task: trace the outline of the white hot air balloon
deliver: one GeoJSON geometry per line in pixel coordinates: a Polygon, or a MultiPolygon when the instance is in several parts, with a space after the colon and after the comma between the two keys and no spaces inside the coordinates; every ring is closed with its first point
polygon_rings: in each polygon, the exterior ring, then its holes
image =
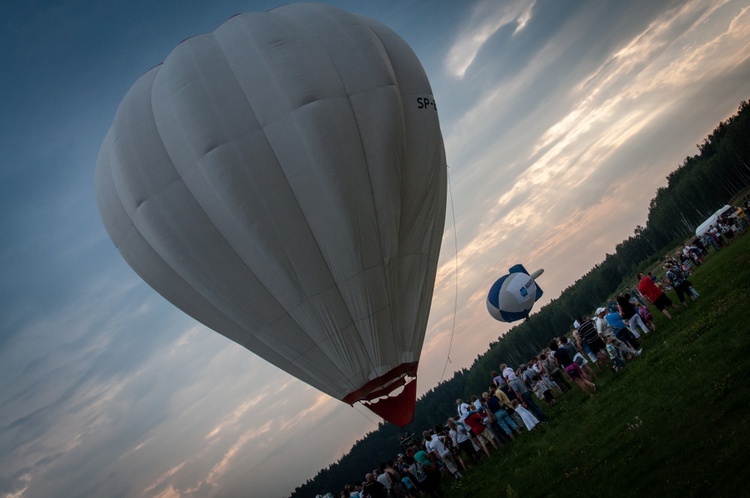
{"type": "Polygon", "coordinates": [[[212,33],[184,40],[164,61],[137,81],[123,99],[99,153],[96,177],[97,203],[107,231],[125,260],[155,290],[195,319],[312,386],[350,404],[361,401],[382,417],[403,426],[412,420],[416,391],[416,375],[429,312],[445,216],[446,160],[434,98],[427,78],[415,54],[399,36],[378,22],[327,5],[292,4],[268,12],[236,15],[212,33]]]}

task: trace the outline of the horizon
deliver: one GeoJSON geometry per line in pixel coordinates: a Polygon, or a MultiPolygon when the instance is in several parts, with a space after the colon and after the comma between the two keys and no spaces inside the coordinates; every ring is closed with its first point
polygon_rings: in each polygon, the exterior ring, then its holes
{"type": "MultiPolygon", "coordinates": [[[[350,451],[352,444],[377,428],[378,419],[361,407],[352,408],[308,386],[186,316],[151,289],[127,266],[105,231],[94,201],[93,173],[98,152],[125,92],[148,70],[161,62],[184,39],[212,31],[237,12],[267,10],[282,3],[227,0],[209,5],[198,0],[118,3],[66,1],[4,5],[2,66],[5,70],[1,142],[7,152],[2,169],[3,276],[0,337],[0,497],[87,496],[211,497],[241,494],[249,489],[263,497],[285,496],[350,451]]],[[[546,270],[538,282],[545,292],[531,314],[549,304],[645,222],[650,199],[706,136],[738,110],[750,82],[750,5],[745,1],[586,1],[567,6],[553,1],[408,2],[387,4],[341,0],[326,2],[383,23],[405,39],[419,57],[433,88],[447,155],[449,184],[445,228],[418,378],[418,399],[472,362],[513,325],[495,322],[484,305],[489,286],[515,264],[546,270]]]]}

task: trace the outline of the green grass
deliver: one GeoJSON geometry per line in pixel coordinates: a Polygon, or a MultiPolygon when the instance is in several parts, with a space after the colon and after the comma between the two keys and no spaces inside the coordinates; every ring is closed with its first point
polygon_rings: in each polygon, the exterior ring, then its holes
{"type": "Polygon", "coordinates": [[[690,279],[701,296],[686,309],[675,310],[671,321],[659,313],[654,315],[658,329],[643,340],[644,354],[618,374],[608,371],[599,374],[600,393],[590,400],[579,390],[562,396],[556,406],[546,409],[551,422],[506,445],[482,463],[470,469],[462,481],[445,483],[446,496],[479,498],[554,496],[600,497],[609,496],[750,496],[749,470],[750,450],[750,235],[745,235],[724,250],[712,254],[690,279]]]}

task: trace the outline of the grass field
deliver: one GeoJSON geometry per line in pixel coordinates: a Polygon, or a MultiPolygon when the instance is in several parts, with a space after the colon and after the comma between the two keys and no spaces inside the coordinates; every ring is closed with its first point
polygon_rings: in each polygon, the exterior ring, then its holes
{"type": "MultiPolygon", "coordinates": [[[[598,376],[599,393],[590,399],[579,390],[562,396],[554,407],[544,409],[550,416],[549,423],[504,446],[490,458],[470,469],[462,481],[447,483],[444,490],[448,497],[489,497],[583,496],[587,497],[672,496],[750,496],[750,235],[745,235],[723,250],[712,254],[689,280],[702,296],[688,308],[674,311],[671,322],[659,313],[654,314],[658,329],[643,339],[644,354],[618,373],[607,371],[598,376]]],[[[669,296],[677,303],[674,292],[669,296]]]]}

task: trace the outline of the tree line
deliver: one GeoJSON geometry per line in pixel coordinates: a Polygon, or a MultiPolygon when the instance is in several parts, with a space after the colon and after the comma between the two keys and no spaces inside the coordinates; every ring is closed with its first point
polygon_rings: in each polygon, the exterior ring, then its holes
{"type": "Polygon", "coordinates": [[[400,451],[400,437],[407,432],[415,432],[444,422],[448,411],[458,397],[465,398],[485,391],[490,382],[489,372],[497,369],[499,364],[519,365],[544,348],[551,338],[569,330],[576,316],[589,314],[613,293],[624,286],[623,279],[653,265],[669,249],[693,236],[696,227],[738,193],[750,186],[750,103],[742,101],[736,114],[721,123],[698,146],[698,154],[687,157],[666,179],[668,185],[659,188],[650,203],[646,225],[635,227],[634,234],[615,246],[615,250],[552,301],[489,345],[488,350],[477,358],[470,368],[460,370],[449,380],[440,383],[417,401],[414,422],[404,429],[385,423],[354,444],[350,452],[295,489],[290,498],[311,497],[324,490],[338,493],[346,483],[359,479],[383,461],[391,459],[400,451]]]}

